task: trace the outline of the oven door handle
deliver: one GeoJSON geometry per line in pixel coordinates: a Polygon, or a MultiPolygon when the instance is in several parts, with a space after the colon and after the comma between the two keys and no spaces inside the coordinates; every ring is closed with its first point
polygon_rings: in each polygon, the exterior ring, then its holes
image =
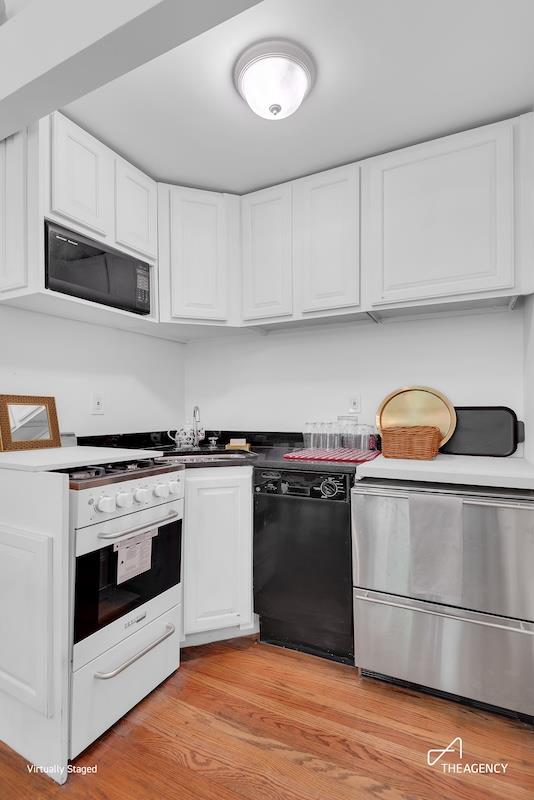
{"type": "Polygon", "coordinates": [[[166,525],[179,520],[183,518],[180,513],[171,513],[166,517],[138,527],[130,529],[126,531],[115,533],[99,533],[98,538],[106,540],[115,540],[130,537],[137,534],[142,534],[162,525],[166,525]]]}
{"type": "Polygon", "coordinates": [[[164,633],[158,637],[155,641],[146,646],[136,654],[132,656],[126,661],[114,670],[105,673],[101,672],[96,672],[94,675],[95,678],[101,680],[106,680],[114,678],[165,640],[174,634],[175,630],[175,626],[171,623],[167,623],[164,633]]]}

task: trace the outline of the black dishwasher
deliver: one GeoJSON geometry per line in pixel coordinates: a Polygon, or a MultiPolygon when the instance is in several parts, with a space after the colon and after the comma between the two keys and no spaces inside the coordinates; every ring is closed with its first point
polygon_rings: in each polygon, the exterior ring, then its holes
{"type": "Polygon", "coordinates": [[[254,471],[254,545],[253,549],[254,609],[260,618],[260,640],[347,663],[354,663],[350,502],[351,474],[325,472],[308,469],[270,469],[257,467],[254,471]]]}

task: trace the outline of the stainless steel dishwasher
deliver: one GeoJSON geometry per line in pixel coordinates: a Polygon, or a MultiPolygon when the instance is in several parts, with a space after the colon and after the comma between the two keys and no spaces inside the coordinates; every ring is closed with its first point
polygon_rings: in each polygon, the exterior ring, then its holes
{"type": "Polygon", "coordinates": [[[534,714],[534,493],[473,487],[363,480],[352,489],[352,514],[355,648],[357,664],[364,672],[390,677],[530,716],[534,714]]]}

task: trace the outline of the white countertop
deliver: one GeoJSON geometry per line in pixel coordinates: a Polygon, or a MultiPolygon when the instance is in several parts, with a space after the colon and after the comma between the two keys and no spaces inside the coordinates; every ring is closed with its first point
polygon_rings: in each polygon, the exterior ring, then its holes
{"type": "Polygon", "coordinates": [[[146,458],[155,458],[156,453],[148,450],[81,446],[71,447],[48,448],[33,450],[6,452],[0,452],[0,469],[11,469],[29,471],[47,471],[116,462],[146,458]]]}
{"type": "Polygon", "coordinates": [[[522,489],[534,489],[534,464],[521,457],[481,457],[438,454],[435,459],[428,461],[400,459],[387,459],[381,456],[370,462],[358,466],[356,479],[369,478],[433,482],[522,489]]]}

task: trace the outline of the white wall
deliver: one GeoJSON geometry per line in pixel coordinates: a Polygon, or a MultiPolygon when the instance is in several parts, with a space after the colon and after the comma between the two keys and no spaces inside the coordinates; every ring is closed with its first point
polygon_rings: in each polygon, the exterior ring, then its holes
{"type": "Polygon", "coordinates": [[[210,428],[300,431],[304,421],[330,420],[347,411],[350,396],[360,392],[362,399],[360,421],[372,423],[378,405],[386,394],[398,387],[413,384],[428,385],[442,390],[455,405],[508,405],[522,417],[524,408],[523,383],[523,313],[516,311],[382,324],[347,324],[304,331],[272,333],[266,336],[251,334],[244,339],[189,344],[186,353],[186,410],[199,403],[203,422],[210,428]]]}
{"type": "Polygon", "coordinates": [[[60,429],[82,435],[161,430],[182,425],[184,413],[184,345],[136,334],[11,308],[0,306],[0,394],[17,394],[52,395],[56,397],[60,429]],[[90,415],[90,401],[92,392],[102,393],[104,400],[104,415],[90,415]]]}

